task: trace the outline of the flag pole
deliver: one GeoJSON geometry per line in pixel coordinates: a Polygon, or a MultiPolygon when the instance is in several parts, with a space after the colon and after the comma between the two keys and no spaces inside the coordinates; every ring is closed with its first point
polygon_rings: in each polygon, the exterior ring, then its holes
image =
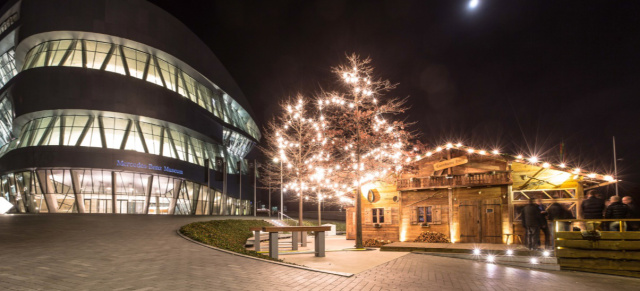
{"type": "Polygon", "coordinates": [[[618,187],[617,166],[616,149],[615,140],[615,136],[613,136],[613,149],[614,167],[614,177],[616,180],[615,186],[615,190],[616,196],[619,196],[618,187]]]}

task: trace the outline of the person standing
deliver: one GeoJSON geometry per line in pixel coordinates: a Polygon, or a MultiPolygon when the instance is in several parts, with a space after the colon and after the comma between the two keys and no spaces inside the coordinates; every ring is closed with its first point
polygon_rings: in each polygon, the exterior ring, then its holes
{"type": "MultiPolygon", "coordinates": [[[[640,212],[636,206],[633,202],[633,198],[630,196],[626,196],[622,198],[622,203],[628,206],[628,218],[633,219],[640,219],[640,212]]],[[[635,231],[639,231],[640,229],[640,222],[635,221],[637,222],[628,222],[628,230],[635,231]]]]}
{"type": "Polygon", "coordinates": [[[540,198],[536,199],[536,203],[541,214],[541,230],[545,237],[545,243],[544,247],[547,248],[547,249],[551,247],[551,239],[550,230],[548,226],[547,217],[547,212],[545,207],[540,198]]]}
{"type": "Polygon", "coordinates": [[[535,199],[529,199],[529,203],[523,208],[521,218],[522,216],[522,224],[525,229],[526,235],[526,247],[530,250],[538,249],[540,242],[540,230],[543,225],[544,219],[540,210],[538,206],[534,203],[535,199]]]}
{"type": "Polygon", "coordinates": [[[558,231],[569,231],[568,226],[570,226],[570,222],[555,222],[555,220],[568,219],[573,219],[571,212],[563,205],[559,203],[554,199],[552,201],[553,203],[548,207],[547,212],[548,227],[552,242],[555,243],[555,238],[556,224],[558,224],[558,231]]]}
{"type": "Polygon", "coordinates": [[[592,191],[587,192],[587,199],[583,200],[582,204],[582,213],[584,219],[600,219],[603,217],[603,213],[605,206],[604,200],[596,197],[598,193],[594,190],[590,190],[592,191]]]}
{"type": "MultiPolygon", "coordinates": [[[[605,215],[605,219],[623,219],[627,218],[629,210],[627,206],[621,202],[621,198],[618,196],[610,196],[610,203],[606,210],[605,215]]],[[[610,224],[609,231],[619,231],[621,227],[619,221],[615,221],[610,224]]],[[[626,225],[621,226],[623,227],[626,231],[626,225]]]]}

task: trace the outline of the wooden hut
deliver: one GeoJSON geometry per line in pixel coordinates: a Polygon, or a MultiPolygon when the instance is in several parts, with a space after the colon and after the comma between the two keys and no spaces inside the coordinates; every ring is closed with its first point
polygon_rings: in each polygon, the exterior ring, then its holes
{"type": "MultiPolygon", "coordinates": [[[[407,172],[400,177],[395,185],[373,182],[362,186],[363,239],[378,239],[394,241],[414,241],[423,231],[445,233],[452,242],[473,243],[520,243],[519,238],[524,238],[524,230],[521,224],[520,211],[530,198],[540,198],[546,207],[555,201],[562,203],[578,218],[581,214],[580,203],[586,190],[617,182],[611,176],[589,173],[561,164],[550,164],[536,159],[502,154],[495,151],[487,152],[449,144],[428,153],[419,160],[415,161],[407,172]]],[[[347,208],[347,239],[355,239],[355,207],[347,208]]]]}

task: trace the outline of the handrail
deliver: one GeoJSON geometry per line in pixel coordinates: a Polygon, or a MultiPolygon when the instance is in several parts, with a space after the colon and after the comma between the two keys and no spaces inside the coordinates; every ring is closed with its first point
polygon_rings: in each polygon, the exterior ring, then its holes
{"type": "Polygon", "coordinates": [[[441,187],[463,186],[476,185],[508,184],[512,182],[510,171],[489,171],[491,172],[473,173],[454,175],[442,175],[438,176],[416,177],[399,179],[397,184],[399,189],[415,189],[441,187]]]}
{"type": "Polygon", "coordinates": [[[279,212],[277,213],[282,215],[282,219],[283,221],[285,216],[288,219],[293,220],[297,222],[299,220],[294,219],[280,211],[277,211],[279,212]]]}
{"type": "Polygon", "coordinates": [[[618,221],[636,221],[640,222],[640,219],[606,219],[602,218],[604,219],[561,219],[555,220],[553,221],[564,222],[576,222],[595,221],[603,221],[607,222],[618,221]]]}
{"type": "Polygon", "coordinates": [[[610,230],[608,231],[623,232],[627,232],[627,226],[626,222],[640,222],[640,219],[607,219],[603,218],[601,219],[563,219],[555,220],[553,221],[555,225],[555,233],[562,232],[560,231],[559,231],[561,222],[566,222],[571,223],[571,225],[575,222],[617,222],[619,223],[618,228],[618,230],[610,230]]]}

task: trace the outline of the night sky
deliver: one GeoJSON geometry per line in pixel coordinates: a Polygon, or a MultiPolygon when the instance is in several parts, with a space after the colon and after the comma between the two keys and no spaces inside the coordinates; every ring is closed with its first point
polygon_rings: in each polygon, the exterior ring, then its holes
{"type": "Polygon", "coordinates": [[[411,108],[406,117],[408,121],[415,121],[425,143],[436,145],[449,141],[490,149],[498,146],[505,152],[540,155],[544,161],[559,161],[559,144],[565,142],[568,163],[599,172],[613,173],[612,136],[616,136],[620,178],[626,181],[621,187],[622,194],[631,194],[640,185],[639,138],[637,133],[640,119],[635,100],[640,90],[640,5],[635,1],[481,1],[476,10],[468,10],[468,1],[382,1],[368,2],[315,1],[152,1],[182,21],[207,43],[233,76],[251,103],[259,125],[268,120],[278,111],[277,101],[300,92],[309,96],[336,81],[329,69],[344,60],[345,53],[354,53],[371,57],[379,75],[400,84],[391,96],[410,97],[411,108]]]}
{"type": "Polygon", "coordinates": [[[328,1],[236,1],[162,0],[153,2],[182,21],[207,44],[227,68],[252,104],[259,126],[277,113],[279,100],[300,93],[310,96],[337,81],[329,69],[344,61],[346,52],[371,57],[379,76],[400,84],[391,96],[409,97],[410,110],[405,119],[418,122],[415,129],[421,132],[423,141],[434,146],[450,141],[485,149],[500,147],[503,152],[528,155],[535,153],[544,161],[559,162],[559,143],[565,142],[568,164],[603,173],[613,173],[612,136],[616,135],[619,173],[622,195],[640,193],[639,135],[640,115],[635,101],[640,90],[640,1],[481,1],[476,10],[468,10],[468,1],[366,1],[358,2],[328,1]]]}

